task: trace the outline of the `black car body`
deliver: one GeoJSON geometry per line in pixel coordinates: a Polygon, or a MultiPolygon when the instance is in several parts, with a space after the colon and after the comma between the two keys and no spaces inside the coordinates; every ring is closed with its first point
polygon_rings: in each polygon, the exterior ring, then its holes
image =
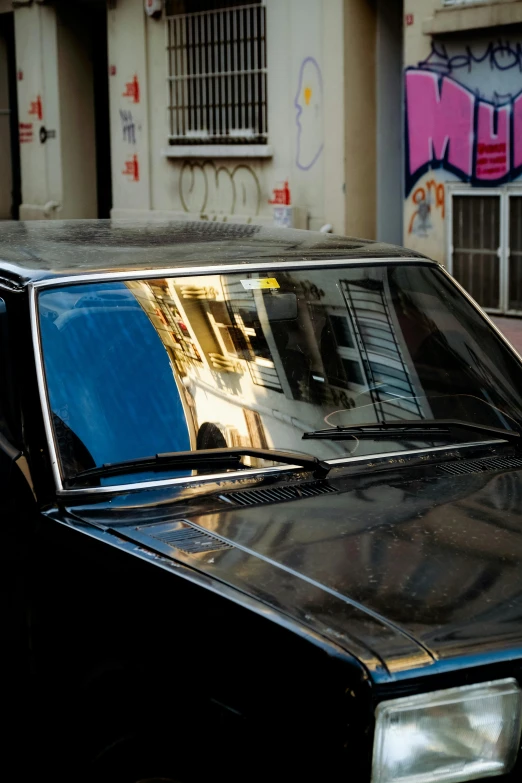
{"type": "MultiPolygon", "coordinates": [[[[496,775],[518,778],[522,666],[522,363],[509,345],[438,264],[410,252],[374,243],[310,233],[212,224],[130,224],[114,222],[4,223],[0,229],[0,398],[1,617],[5,763],[26,779],[43,772],[57,778],[123,781],[225,779],[467,780],[496,775]],[[493,687],[495,728],[478,745],[462,740],[465,750],[432,749],[417,771],[383,772],[374,740],[380,711],[402,700],[447,692],[434,713],[441,722],[460,692],[486,699],[493,687]],[[450,758],[441,772],[437,758],[450,758]]],[[[403,730],[393,715],[386,729],[403,730]]]]}

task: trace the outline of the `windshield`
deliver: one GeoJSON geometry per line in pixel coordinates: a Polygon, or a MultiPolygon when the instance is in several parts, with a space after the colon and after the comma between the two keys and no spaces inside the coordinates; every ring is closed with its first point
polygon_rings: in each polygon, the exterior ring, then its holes
{"type": "MultiPolygon", "coordinates": [[[[302,440],[303,433],[326,428],[384,421],[454,419],[512,429],[521,418],[522,368],[488,323],[436,266],[401,263],[290,270],[275,266],[272,272],[213,275],[97,283],[45,289],[38,294],[39,322],[49,403],[64,479],[89,468],[168,452],[238,446],[308,452],[324,460],[449,443],[485,440],[469,432],[414,442],[406,432],[396,440],[302,440]]],[[[150,473],[131,480],[152,480],[150,473]]],[[[177,472],[164,468],[169,477],[177,472]]]]}

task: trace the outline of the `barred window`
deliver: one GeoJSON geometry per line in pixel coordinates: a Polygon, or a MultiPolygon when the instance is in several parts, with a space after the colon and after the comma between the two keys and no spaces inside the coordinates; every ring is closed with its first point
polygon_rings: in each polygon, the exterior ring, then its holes
{"type": "Polygon", "coordinates": [[[168,8],[167,28],[169,119],[169,144],[262,144],[267,142],[267,130],[266,9],[264,3],[241,0],[241,5],[231,0],[220,2],[209,0],[197,0],[189,3],[173,0],[168,8]],[[189,13],[184,12],[186,7],[191,8],[189,13]]]}
{"type": "Polygon", "coordinates": [[[489,0],[442,0],[443,6],[447,7],[454,6],[469,5],[473,5],[483,3],[489,0]]]}

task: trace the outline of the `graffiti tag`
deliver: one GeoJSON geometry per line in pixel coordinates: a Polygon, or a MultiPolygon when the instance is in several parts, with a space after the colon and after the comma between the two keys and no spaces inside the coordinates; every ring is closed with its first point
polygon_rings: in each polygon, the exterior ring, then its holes
{"type": "Polygon", "coordinates": [[[120,109],[120,117],[122,126],[123,140],[131,144],[136,144],[136,127],[131,110],[124,110],[120,109]]]}
{"type": "Polygon", "coordinates": [[[128,177],[132,181],[137,182],[140,180],[138,156],[135,154],[125,160],[124,168],[122,172],[123,175],[128,177]]]}
{"type": "Polygon", "coordinates": [[[480,52],[467,45],[462,52],[453,55],[449,54],[446,45],[439,41],[433,40],[430,55],[425,60],[418,63],[418,68],[424,68],[442,75],[452,75],[454,71],[464,69],[470,73],[475,66],[485,63],[493,70],[506,71],[516,68],[522,73],[522,44],[518,42],[502,41],[490,42],[480,52]]]}
{"type": "Polygon", "coordinates": [[[505,104],[499,106],[476,96],[474,92],[450,77],[422,69],[408,69],[406,73],[406,186],[409,193],[417,180],[430,168],[443,168],[457,175],[461,180],[475,184],[497,184],[515,179],[522,171],[522,92],[505,104]]]}
{"type": "Polygon", "coordinates": [[[140,102],[140,88],[139,81],[137,75],[134,75],[133,79],[125,84],[125,90],[122,95],[122,97],[131,98],[132,102],[136,104],[140,102]]]}
{"type": "Polygon", "coordinates": [[[32,142],[34,137],[33,134],[33,123],[27,123],[19,122],[19,139],[20,143],[27,143],[32,142]]]}
{"type": "Polygon", "coordinates": [[[435,180],[429,180],[424,187],[419,187],[413,192],[412,201],[414,208],[409,224],[408,233],[426,237],[433,226],[431,222],[432,210],[432,206],[441,211],[441,218],[445,219],[445,188],[443,183],[439,183],[435,180]]]}
{"type": "Polygon", "coordinates": [[[261,187],[255,171],[246,164],[239,164],[231,169],[224,165],[216,166],[213,161],[197,162],[185,161],[180,171],[179,184],[179,197],[184,211],[193,213],[218,212],[226,214],[235,214],[258,215],[261,203],[261,187]]]}
{"type": "Polygon", "coordinates": [[[31,101],[30,105],[29,114],[37,117],[37,119],[41,121],[43,118],[43,106],[40,94],[38,95],[35,101],[31,101]]]}
{"type": "Polygon", "coordinates": [[[296,113],[297,140],[296,145],[296,166],[303,171],[308,171],[318,160],[323,150],[322,110],[323,92],[322,75],[318,64],[313,57],[306,57],[301,64],[298,80],[298,87],[294,102],[296,113]]]}

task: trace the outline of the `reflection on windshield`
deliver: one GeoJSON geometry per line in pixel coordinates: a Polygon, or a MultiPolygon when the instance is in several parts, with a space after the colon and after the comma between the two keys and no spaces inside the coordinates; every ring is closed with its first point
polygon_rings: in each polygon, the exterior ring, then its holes
{"type": "Polygon", "coordinates": [[[39,297],[41,332],[48,391],[65,475],[87,467],[170,451],[235,446],[311,451],[323,459],[426,445],[408,442],[309,442],[303,449],[302,433],[321,428],[406,419],[452,418],[512,429],[520,414],[521,369],[492,329],[434,266],[383,265],[325,269],[200,276],[71,286],[43,291],[39,297]]]}

